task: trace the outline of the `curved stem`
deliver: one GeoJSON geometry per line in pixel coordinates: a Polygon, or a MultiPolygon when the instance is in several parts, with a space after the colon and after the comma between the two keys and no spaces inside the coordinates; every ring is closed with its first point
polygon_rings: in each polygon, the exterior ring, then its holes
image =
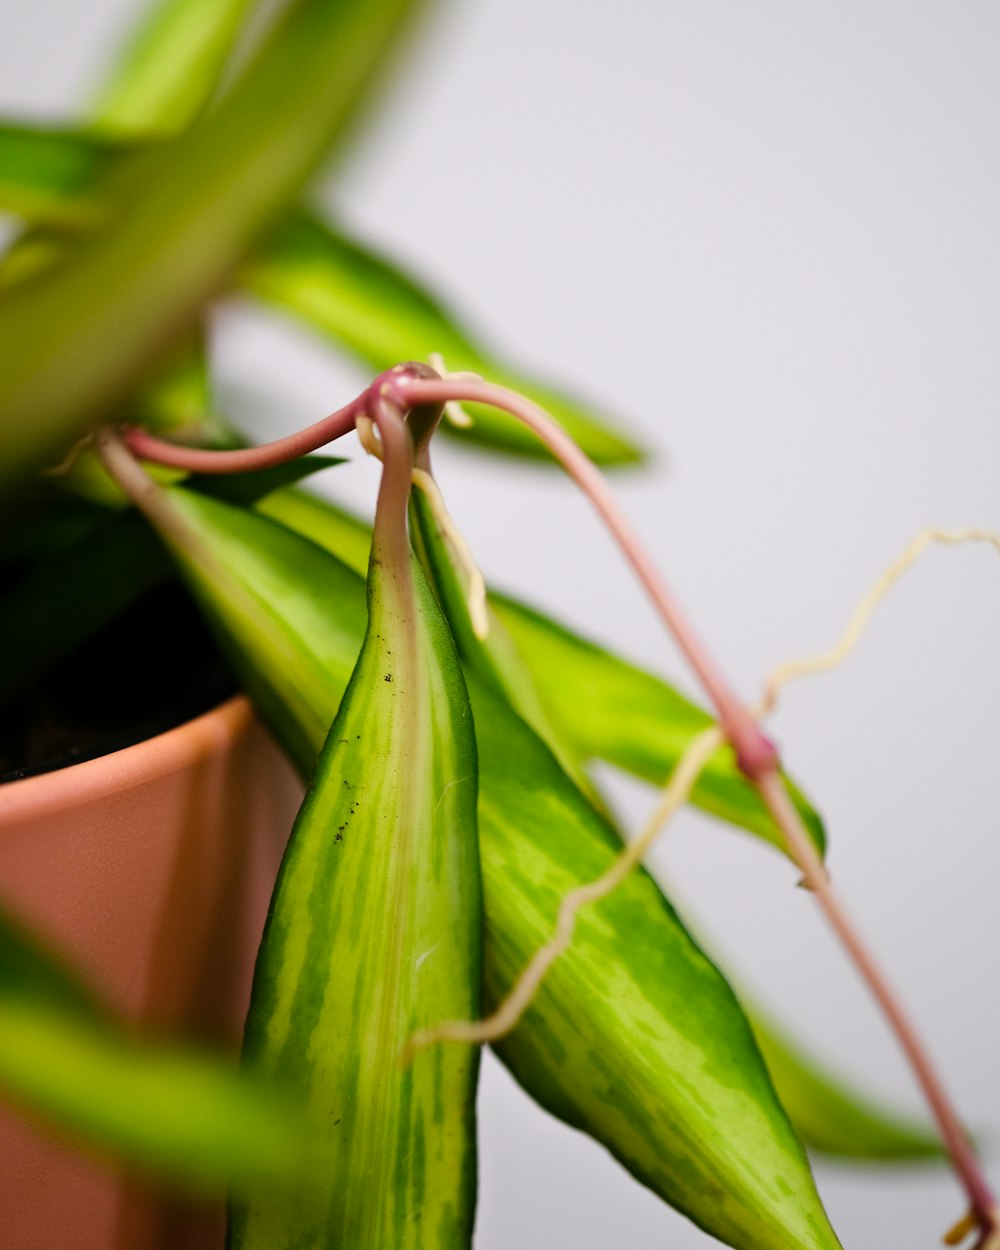
{"type": "Polygon", "coordinates": [[[370,387],[345,406],[312,425],[289,436],[257,446],[232,450],[208,450],[179,445],[158,438],[139,428],[129,429],[125,434],[125,442],[134,455],[171,467],[208,474],[232,474],[264,468],[295,459],[331,442],[353,430],[358,416],[365,413],[370,393],[370,387]]]}

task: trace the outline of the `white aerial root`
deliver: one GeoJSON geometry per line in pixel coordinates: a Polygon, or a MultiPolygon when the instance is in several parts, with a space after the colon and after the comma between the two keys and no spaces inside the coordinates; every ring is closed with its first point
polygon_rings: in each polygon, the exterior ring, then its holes
{"type": "Polygon", "coordinates": [[[758,717],[767,716],[775,709],[780,691],[791,681],[829,671],[843,662],[856,645],[878,606],[903,575],[931,544],[956,545],[972,542],[989,543],[1000,553],[1000,534],[978,529],[946,530],[930,528],[919,533],[882,575],[856,608],[839,640],[829,650],[776,666],[767,680],[762,700],[754,710],[758,717]]]}

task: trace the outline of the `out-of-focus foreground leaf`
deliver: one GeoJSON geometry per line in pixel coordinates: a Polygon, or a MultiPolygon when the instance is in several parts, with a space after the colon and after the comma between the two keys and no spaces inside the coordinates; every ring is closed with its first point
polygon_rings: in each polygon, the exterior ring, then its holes
{"type": "Polygon", "coordinates": [[[930,1127],[905,1116],[849,1087],[843,1080],[820,1067],[757,1010],[748,1013],[759,1048],[769,1069],[778,1094],[804,1143],[813,1151],[840,1158],[873,1161],[941,1160],[946,1157],[941,1142],[930,1127]]]}
{"type": "Polygon", "coordinates": [[[95,1151],[191,1190],[216,1193],[229,1184],[275,1194],[295,1179],[304,1161],[303,1121],[292,1104],[226,1060],[176,1045],[140,1040],[108,1016],[77,978],[0,910],[0,1089],[6,1101],[95,1151]]]}
{"type": "Polygon", "coordinates": [[[443,1019],[475,1017],[480,999],[482,927],[476,807],[476,763],[471,712],[451,637],[420,569],[407,552],[404,515],[377,520],[368,588],[369,617],[365,640],[285,855],[258,961],[245,1041],[248,1059],[292,1083],[307,1098],[328,1185],[318,1201],[275,1216],[251,1201],[233,1209],[232,1245],[270,1250],[279,1245],[344,1245],[359,1250],[463,1250],[470,1246],[475,1208],[475,1088],[479,1051],[462,1045],[420,1049],[404,1067],[402,1056],[412,1034],[443,1019]]]}
{"type": "MultiPolygon", "coordinates": [[[[577,940],[546,983],[543,1012],[533,1013],[503,1044],[503,1055],[535,1098],[601,1140],[660,1194],[736,1245],[748,1247],[836,1246],[826,1225],[799,1147],[775,1099],[741,1013],[723,980],[689,939],[647,876],[639,875],[581,927],[577,940]],[[674,955],[670,976],[649,976],[647,962],[660,946],[654,966],[674,955]],[[571,1065],[573,1080],[554,1085],[552,1067],[571,1065]],[[600,991],[580,992],[590,976],[600,991]],[[628,1114],[615,1110],[619,1096],[628,1114]]],[[[311,740],[314,755],[321,742],[313,727],[332,717],[343,686],[321,653],[331,651],[330,629],[316,603],[325,596],[333,614],[344,611],[346,575],[362,582],[326,553],[271,521],[175,490],[170,495],[198,536],[183,562],[237,664],[273,686],[261,706],[295,752],[311,740]],[[242,601],[212,570],[223,564],[244,582],[267,585],[267,615],[247,630],[242,601]],[[286,732],[305,702],[312,706],[296,735],[286,732]],[[278,692],[297,671],[295,696],[278,692]],[[294,666],[286,650],[292,633],[298,641],[294,666]],[[270,569],[259,559],[261,550],[269,552],[270,569]]],[[[562,889],[589,879],[610,862],[618,842],[528,727],[498,702],[495,720],[487,692],[478,689],[475,698],[490,725],[476,723],[480,752],[487,984],[496,996],[549,932],[562,889]],[[513,870],[520,855],[530,870],[513,870]]],[[[306,774],[312,761],[299,759],[306,774]]]]}
{"type": "MultiPolygon", "coordinates": [[[[692,738],[712,723],[709,715],[659,678],[611,654],[513,598],[490,593],[489,609],[517,649],[516,662],[531,676],[530,702],[517,694],[524,682],[510,676],[510,662],[489,660],[496,639],[488,637],[484,649],[473,643],[467,619],[463,623],[461,590],[456,586],[449,597],[449,612],[463,658],[505,694],[554,751],[572,774],[581,763],[599,757],[655,785],[662,785],[692,738]],[[542,716],[532,706],[540,700],[542,716]]],[[[360,571],[368,527],[333,504],[300,491],[280,492],[262,500],[258,508],[322,546],[360,571]]],[[[779,836],[756,793],[737,769],[729,751],[723,748],[712,758],[690,798],[693,804],[780,847],[779,836]]],[[[821,818],[790,782],[792,793],[819,849],[826,847],[821,818]]]]}
{"type": "Polygon", "coordinates": [[[248,12],[256,6],[257,0],[160,0],[138,23],[104,81],[90,116],[91,123],[104,133],[146,135],[183,129],[202,107],[215,88],[248,12]]]}
{"type": "Polygon", "coordinates": [[[204,300],[217,291],[260,233],[283,211],[326,151],[345,130],[367,88],[383,78],[386,59],[412,3],[406,0],[297,0],[221,102],[181,137],[121,161],[108,187],[109,211],[106,227],[78,242],[56,268],[13,286],[0,306],[0,464],[6,481],[53,457],[83,428],[118,404],[184,327],[190,326],[204,300]]]}
{"type": "MultiPolygon", "coordinates": [[[[312,215],[297,210],[243,269],[239,281],[252,293],[285,311],[377,372],[407,359],[423,359],[440,352],[450,370],[468,369],[515,388],[548,409],[596,463],[611,466],[642,462],[643,451],[580,401],[517,374],[492,358],[446,308],[411,276],[312,215]]],[[[100,212],[100,197],[93,187],[99,173],[111,167],[117,149],[87,133],[36,131],[12,126],[0,129],[0,205],[45,223],[84,222],[100,212]]],[[[464,440],[539,460],[549,459],[541,443],[517,421],[487,406],[467,405],[475,424],[465,429],[444,428],[464,440]]]]}

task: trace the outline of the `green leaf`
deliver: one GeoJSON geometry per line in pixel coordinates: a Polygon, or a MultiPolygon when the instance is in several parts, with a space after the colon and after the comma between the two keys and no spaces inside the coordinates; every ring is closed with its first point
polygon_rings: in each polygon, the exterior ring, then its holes
{"type": "Polygon", "coordinates": [[[180,130],[189,124],[214,89],[249,10],[255,7],[255,0],[160,0],[139,22],[105,82],[90,113],[92,122],[104,132],[147,134],[165,130],[180,130]]]}
{"type": "Polygon", "coordinates": [[[132,1031],[113,1020],[76,977],[7,915],[0,911],[0,1087],[13,1105],[95,1152],[118,1159],[129,1167],[168,1179],[186,1189],[215,1194],[229,1183],[274,1195],[291,1183],[303,1165],[303,1123],[293,1103],[222,1058],[181,1046],[137,1039],[132,1031]]]}
{"type": "MultiPolygon", "coordinates": [[[[544,406],[596,462],[607,465],[637,463],[644,455],[628,438],[614,430],[579,401],[506,369],[479,347],[459,322],[409,275],[315,217],[300,211],[284,224],[263,251],[244,268],[242,281],[251,292],[283,309],[343,347],[376,372],[409,359],[427,360],[432,352],[441,352],[449,371],[470,370],[517,389],[544,406]]],[[[465,440],[532,458],[549,459],[539,441],[508,415],[477,405],[466,406],[475,423],[470,430],[448,430],[465,440]]]]}
{"type": "Polygon", "coordinates": [[[364,577],[368,567],[372,537],[371,525],[329,501],[305,490],[288,489],[269,495],[258,503],[255,510],[278,521],[288,529],[309,539],[332,554],[356,573],[364,577]]]}
{"type": "MultiPolygon", "coordinates": [[[[662,1195],[741,1247],[830,1247],[836,1244],[825,1226],[798,1143],[782,1116],[742,1016],[723,980],[697,951],[648,877],[641,875],[587,922],[546,985],[543,1014],[533,1011],[500,1049],[532,1095],[571,1123],[584,1126],[662,1195]],[[552,1069],[572,1064],[573,1080],[557,1082],[552,1069]],[[750,1174],[759,1167],[757,1189],[750,1174]]],[[[486,976],[494,998],[550,932],[560,891],[599,872],[614,855],[615,835],[560,770],[550,753],[527,726],[471,679],[480,747],[480,835],[486,909],[486,976]]],[[[228,587],[206,569],[194,576],[243,664],[271,687],[262,704],[271,717],[286,677],[288,637],[297,637],[295,663],[304,675],[298,694],[312,709],[293,736],[286,725],[304,712],[289,705],[284,735],[308,775],[311,765],[302,755],[302,742],[320,748],[315,726],[333,717],[342,688],[330,660],[331,631],[314,603],[324,595],[333,614],[345,599],[344,566],[288,530],[266,543],[272,558],[251,571],[246,565],[242,545],[276,523],[260,516],[244,518],[214,501],[197,501],[200,542],[266,589],[267,615],[253,632],[243,627],[243,608],[228,601],[228,587]],[[297,605],[304,598],[310,607],[300,616],[297,605]]]]}
{"type": "MultiPolygon", "coordinates": [[[[639,870],[604,901],[581,912],[572,945],[553,967],[519,1028],[495,1047],[521,1084],[550,1111],[603,1142],[630,1172],[716,1237],[738,1247],[837,1247],[800,1146],[771,1087],[745,1018],[726,982],[696,946],[652,880],[639,870]]],[[[552,933],[559,904],[572,888],[598,878],[622,850],[616,835],[571,784],[546,746],[494,695],[470,681],[480,758],[480,825],[487,924],[487,1002],[500,1002],[528,959],[552,933]]]]}
{"type": "Polygon", "coordinates": [[[169,492],[171,509],[185,532],[185,541],[172,547],[174,557],[262,716],[304,776],[309,777],[355,663],[368,620],[364,584],[358,576],[324,551],[261,515],[177,487],[169,492]]]}
{"type": "MultiPolygon", "coordinates": [[[[539,733],[576,780],[582,762],[599,757],[655,785],[662,785],[690,740],[711,723],[711,717],[661,679],[609,653],[532,608],[509,597],[491,593],[488,606],[497,626],[483,645],[473,638],[465,609],[464,584],[450,579],[447,559],[436,554],[429,566],[466,663],[510,700],[520,715],[539,733]],[[516,658],[508,651],[511,639],[517,648],[516,658]],[[532,688],[525,696],[525,677],[529,676],[532,688]]],[[[259,507],[357,569],[368,530],[361,521],[334,504],[299,491],[272,496],[259,507]]],[[[692,795],[693,804],[780,847],[779,835],[754,790],[738,772],[726,748],[713,757],[692,795]]],[[[792,783],[787,783],[819,850],[825,848],[825,834],[820,817],[792,783]]],[[[415,495],[425,552],[434,525],[415,495]]]]}
{"type": "Polygon", "coordinates": [[[904,1161],[945,1158],[940,1140],[930,1127],[905,1116],[853,1089],[840,1078],[818,1066],[803,1050],[754,1008],[748,1012],[755,1037],[780,1098],[804,1143],[813,1151],[845,1159],[877,1161],[904,1161]]]}
{"type": "MultiPolygon", "coordinates": [[[[802,1140],[812,1148],[847,1157],[905,1159],[937,1155],[941,1151],[933,1136],[917,1124],[870,1100],[837,1079],[829,1076],[806,1053],[784,1041],[774,1026],[763,1023],[755,1009],[748,1013],[780,1098],[802,1140]]],[[[291,489],[270,495],[256,507],[330,550],[356,571],[363,569],[371,539],[371,528],[349,513],[304,491],[291,489]]],[[[508,600],[500,601],[512,611],[530,615],[531,610],[508,600]]],[[[747,818],[738,802],[730,806],[737,824],[747,818]]],[[[473,670],[489,685],[489,672],[473,661],[473,670]]],[[[662,682],[646,673],[642,681],[658,691],[662,682]]],[[[544,740],[549,741],[545,730],[525,716],[544,740]]],[[[821,828],[813,813],[813,828],[821,828]]],[[[511,687],[500,687],[509,696],[511,687]]]]}
{"type": "Polygon", "coordinates": [[[166,351],[173,335],[192,325],[203,302],[219,288],[262,231],[282,212],[331,145],[343,134],[367,88],[384,77],[386,58],[412,0],[298,0],[221,103],[178,139],[121,161],[109,188],[109,226],[76,243],[61,265],[9,289],[0,310],[0,461],[5,482],[56,456],[81,430],[113,409],[166,351]]]}
{"type": "Polygon", "coordinates": [[[486,638],[478,638],[469,611],[469,578],[459,559],[452,539],[444,530],[426,494],[418,489],[413,494],[410,512],[414,544],[451,627],[463,663],[506,700],[552,749],[562,767],[595,806],[602,807],[602,803],[583,767],[581,758],[570,749],[565,749],[538,696],[535,682],[514,641],[490,603],[485,606],[488,631],[486,638]]]}
{"type": "Polygon", "coordinates": [[[20,215],[33,223],[77,228],[98,223],[101,216],[100,196],[97,187],[99,174],[113,157],[126,149],[116,144],[95,141],[88,136],[74,131],[34,125],[0,123],[0,209],[20,215]]]}
{"type": "MultiPolygon", "coordinates": [[[[712,723],[711,717],[662,680],[586,640],[534,610],[505,596],[493,595],[492,604],[517,645],[548,716],[563,742],[583,759],[601,758],[655,785],[662,785],[692,738],[712,723]]],[[[724,746],[711,758],[694,789],[690,800],[697,806],[784,849],[782,839],[755,790],[738,771],[730,749],[724,746]]],[[[825,833],[820,818],[793,784],[785,781],[820,853],[825,849],[825,833]]]]}
{"type": "Polygon", "coordinates": [[[447,1250],[470,1246],[475,1199],[475,1085],[479,1052],[465,1046],[421,1049],[405,1067],[400,1059],[412,1033],[446,1018],[474,1018],[480,1005],[481,901],[475,815],[476,765],[468,700],[450,637],[418,566],[397,568],[378,546],[378,530],[369,580],[369,623],[361,654],[333,725],[283,864],[259,958],[246,1037],[246,1055],[307,1094],[328,1181],[324,1202],[275,1219],[252,1203],[238,1209],[233,1222],[234,1246],[350,1245],[353,1249],[447,1250]]]}
{"type": "MultiPolygon", "coordinates": [[[[289,312],[377,372],[403,360],[425,358],[439,351],[451,370],[469,369],[522,392],[550,411],[596,463],[612,466],[642,462],[645,453],[578,400],[513,372],[489,356],[450,313],[411,276],[302,210],[286,222],[258,256],[244,267],[242,281],[252,293],[289,312]]],[[[0,205],[41,222],[82,224],[99,212],[99,202],[91,186],[98,171],[109,167],[116,150],[89,135],[55,131],[32,133],[14,126],[0,129],[0,171],[10,153],[8,176],[0,175],[0,205]],[[18,150],[33,145],[38,150],[33,163],[18,150]]],[[[486,406],[466,405],[475,422],[470,429],[444,428],[465,441],[536,459],[549,459],[541,443],[512,418],[486,406]]]]}

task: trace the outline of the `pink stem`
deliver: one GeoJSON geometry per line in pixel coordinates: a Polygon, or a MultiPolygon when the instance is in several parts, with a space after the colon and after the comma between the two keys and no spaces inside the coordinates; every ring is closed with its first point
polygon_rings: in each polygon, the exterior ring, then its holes
{"type": "Polygon", "coordinates": [[[331,442],[353,430],[358,416],[365,414],[370,392],[366,390],[349,404],[310,426],[294,434],[263,445],[238,450],[211,450],[188,447],[161,440],[139,428],[128,429],[125,436],[126,444],[135,455],[161,464],[198,473],[219,474],[234,474],[268,467],[295,459],[331,442]]]}

